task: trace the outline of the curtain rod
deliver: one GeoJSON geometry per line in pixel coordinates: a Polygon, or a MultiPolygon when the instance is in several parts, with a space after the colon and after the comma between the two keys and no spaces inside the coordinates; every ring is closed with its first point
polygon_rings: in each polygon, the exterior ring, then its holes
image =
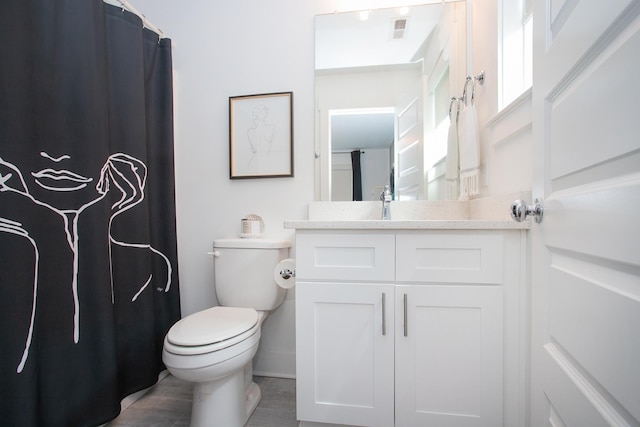
{"type": "Polygon", "coordinates": [[[117,0],[122,6],[124,8],[130,12],[138,16],[143,22],[143,26],[157,33],[161,37],[159,38],[164,38],[164,33],[159,28],[154,25],[147,19],[145,15],[141,13],[136,9],[126,0],[117,0]]]}

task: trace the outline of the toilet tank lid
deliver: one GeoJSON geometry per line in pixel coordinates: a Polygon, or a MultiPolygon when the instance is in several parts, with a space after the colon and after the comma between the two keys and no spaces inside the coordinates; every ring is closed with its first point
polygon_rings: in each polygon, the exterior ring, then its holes
{"type": "Polygon", "coordinates": [[[214,248],[241,248],[260,249],[283,248],[287,248],[291,247],[291,243],[289,240],[279,239],[248,238],[247,238],[227,238],[223,239],[218,239],[214,240],[213,245],[214,248]]]}

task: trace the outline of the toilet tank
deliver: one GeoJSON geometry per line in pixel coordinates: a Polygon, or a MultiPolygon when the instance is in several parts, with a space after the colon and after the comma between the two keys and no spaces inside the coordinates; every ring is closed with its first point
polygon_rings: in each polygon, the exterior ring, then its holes
{"type": "Polygon", "coordinates": [[[257,310],[271,311],[278,307],[284,299],[286,291],[275,283],[273,273],[278,262],[287,258],[291,242],[287,240],[235,238],[237,239],[214,239],[214,283],[218,301],[223,306],[253,308],[257,310]]]}

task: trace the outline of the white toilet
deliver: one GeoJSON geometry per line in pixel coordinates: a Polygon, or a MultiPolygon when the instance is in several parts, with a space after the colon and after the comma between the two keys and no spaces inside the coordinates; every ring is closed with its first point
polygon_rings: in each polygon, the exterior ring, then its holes
{"type": "Polygon", "coordinates": [[[287,257],[291,242],[284,240],[256,239],[239,239],[219,239],[214,241],[214,284],[220,305],[187,316],[171,327],[164,340],[163,361],[170,373],[178,378],[195,383],[191,419],[191,427],[211,426],[240,427],[244,425],[260,400],[262,392],[252,379],[252,360],[258,348],[262,323],[269,311],[274,310],[282,303],[286,291],[275,283],[273,275],[277,263],[287,257]]]}

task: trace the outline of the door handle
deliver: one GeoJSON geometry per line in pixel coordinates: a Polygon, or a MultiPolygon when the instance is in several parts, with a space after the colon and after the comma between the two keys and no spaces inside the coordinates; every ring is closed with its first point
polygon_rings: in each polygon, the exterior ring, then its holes
{"type": "Polygon", "coordinates": [[[510,213],[513,220],[517,222],[522,222],[531,214],[534,218],[536,223],[540,223],[543,218],[544,207],[541,199],[537,198],[534,201],[534,205],[527,205],[525,201],[521,200],[517,200],[512,203],[510,213]]]}
{"type": "Polygon", "coordinates": [[[385,336],[386,334],[386,296],[384,292],[382,294],[382,335],[385,336]]]}
{"type": "Polygon", "coordinates": [[[405,292],[404,297],[404,302],[403,300],[404,308],[404,336],[407,337],[408,335],[408,312],[407,314],[408,302],[407,295],[405,292]]]}

